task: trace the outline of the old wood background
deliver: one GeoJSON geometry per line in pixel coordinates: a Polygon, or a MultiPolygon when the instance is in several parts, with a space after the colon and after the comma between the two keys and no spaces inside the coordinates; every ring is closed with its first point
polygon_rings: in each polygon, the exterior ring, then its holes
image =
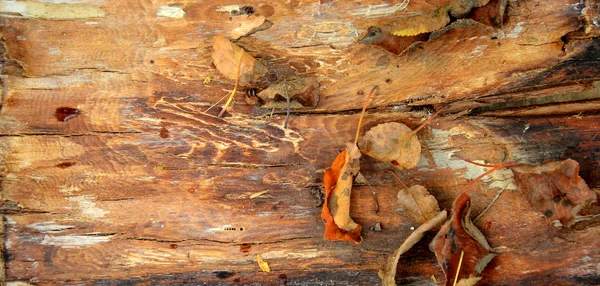
{"type": "MultiPolygon", "coordinates": [[[[534,164],[571,158],[581,163],[581,175],[595,192],[600,188],[600,150],[597,142],[600,131],[600,54],[598,2],[589,0],[494,0],[449,23],[439,34],[399,55],[388,52],[385,46],[358,43],[370,26],[387,27],[399,18],[428,13],[451,2],[471,3],[480,1],[419,0],[393,1],[209,1],[118,0],[40,1],[0,1],[2,60],[0,140],[3,279],[10,285],[87,284],[114,285],[170,283],[275,284],[375,284],[387,258],[418,223],[399,208],[394,200],[400,185],[390,172],[395,168],[364,156],[361,169],[370,186],[354,186],[352,215],[363,227],[363,244],[324,241],[320,208],[323,171],[353,137],[365,93],[379,85],[366,115],[363,132],[378,123],[396,121],[416,128],[434,109],[447,108],[418,135],[424,149],[418,167],[397,172],[406,183],[425,185],[447,210],[459,189],[486,170],[455,157],[499,163],[511,160],[534,164]],[[280,75],[316,76],[320,84],[320,101],[315,109],[292,110],[289,127],[284,129],[285,110],[262,108],[245,103],[243,86],[226,118],[216,118],[217,108],[204,112],[232,89],[235,82],[224,77],[211,65],[212,39],[216,34],[228,34],[244,25],[249,16],[264,16],[272,25],[233,41],[280,75]],[[252,7],[252,15],[217,11],[230,3],[252,7]],[[272,272],[263,274],[255,261],[258,253],[269,263],[272,272]],[[383,230],[370,231],[377,222],[383,230]]],[[[484,271],[481,285],[583,285],[600,283],[600,208],[592,204],[572,228],[557,228],[534,211],[514,185],[511,171],[501,170],[477,183],[472,191],[474,214],[481,213],[500,189],[507,189],[477,224],[493,247],[504,249],[484,271]]],[[[428,246],[432,233],[401,258],[396,279],[400,284],[433,285],[445,278],[428,246]]]]}

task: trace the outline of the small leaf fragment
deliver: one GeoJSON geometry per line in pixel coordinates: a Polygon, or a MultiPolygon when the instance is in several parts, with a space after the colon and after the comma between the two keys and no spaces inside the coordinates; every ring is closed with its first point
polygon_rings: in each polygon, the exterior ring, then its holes
{"type": "Polygon", "coordinates": [[[162,163],[158,163],[157,165],[153,167],[153,171],[163,171],[164,169],[164,165],[162,163]]]}
{"type": "Polygon", "coordinates": [[[257,198],[270,191],[271,190],[264,190],[266,191],[257,192],[250,195],[249,198],[252,199],[257,198]]]}
{"type": "Polygon", "coordinates": [[[410,134],[413,130],[401,123],[394,122],[390,122],[377,125],[366,132],[359,145],[362,152],[369,156],[381,161],[388,162],[400,169],[415,167],[420,160],[421,146],[416,134],[410,134]]]}
{"type": "Polygon", "coordinates": [[[462,285],[461,283],[470,283],[475,280],[466,280],[462,282],[465,279],[474,279],[480,277],[480,274],[487,265],[497,254],[491,252],[491,248],[483,235],[472,222],[470,218],[470,198],[467,194],[463,193],[454,201],[451,218],[445,223],[430,244],[430,250],[434,252],[440,265],[446,276],[446,285],[453,285],[459,264],[461,253],[464,252],[464,257],[458,278],[458,285],[462,285]]]}
{"type": "Polygon", "coordinates": [[[401,207],[408,212],[421,224],[427,221],[439,213],[440,210],[437,199],[429,193],[425,187],[418,185],[414,185],[408,188],[404,188],[399,191],[397,195],[398,202],[401,207]]]}
{"type": "Polygon", "coordinates": [[[267,262],[265,262],[259,254],[257,254],[256,259],[260,268],[263,272],[270,272],[270,268],[267,262]]]}
{"type": "Polygon", "coordinates": [[[545,164],[536,166],[528,165],[518,165],[511,168],[514,174],[515,182],[521,191],[535,210],[543,214],[550,222],[558,220],[564,226],[570,226],[574,223],[575,217],[585,206],[598,200],[596,193],[590,190],[586,183],[579,175],[579,165],[577,161],[570,159],[562,161],[550,162],[545,164]]]}
{"type": "Polygon", "coordinates": [[[347,148],[337,156],[330,168],[326,170],[324,177],[324,183],[326,190],[326,196],[322,211],[322,217],[325,222],[326,227],[324,237],[329,240],[346,240],[358,243],[362,242],[361,231],[362,227],[350,218],[350,204],[351,190],[354,177],[359,173],[359,159],[361,155],[357,146],[351,143],[347,143],[347,148]]]}

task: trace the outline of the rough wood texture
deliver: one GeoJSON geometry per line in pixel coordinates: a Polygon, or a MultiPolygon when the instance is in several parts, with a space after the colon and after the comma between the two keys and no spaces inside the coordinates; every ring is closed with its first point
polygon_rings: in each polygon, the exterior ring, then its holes
{"type": "MultiPolygon", "coordinates": [[[[399,18],[430,11],[434,1],[379,2],[375,1],[262,1],[199,1],[98,0],[94,1],[28,1],[0,1],[1,31],[4,52],[0,120],[1,204],[5,281],[35,284],[196,283],[289,284],[378,284],[377,272],[417,224],[411,216],[398,210],[395,200],[399,185],[390,172],[394,168],[363,156],[360,169],[375,193],[375,201],[368,186],[354,186],[351,216],[363,226],[363,244],[324,241],[319,205],[323,171],[354,134],[364,96],[356,93],[380,86],[365,118],[363,132],[379,123],[397,121],[415,128],[432,108],[448,107],[419,134],[423,149],[418,167],[399,173],[407,184],[418,183],[426,187],[448,210],[459,189],[487,169],[466,163],[453,156],[498,163],[514,159],[531,164],[571,158],[581,163],[581,175],[595,192],[600,188],[600,151],[597,142],[600,131],[600,53],[598,3],[587,0],[496,0],[470,13],[398,56],[378,46],[357,43],[370,26],[385,26],[399,18]],[[269,67],[269,76],[255,87],[266,88],[276,77],[309,76],[319,79],[321,99],[316,108],[293,112],[288,130],[283,128],[285,110],[266,110],[246,104],[240,91],[227,118],[217,119],[217,108],[203,112],[233,88],[233,83],[211,67],[211,38],[240,29],[256,14],[273,24],[234,42],[269,67]],[[255,14],[235,16],[216,10],[229,3],[252,6],[255,14]],[[257,253],[268,262],[272,272],[262,274],[255,260],[257,253]],[[501,21],[492,12],[508,2],[501,21]],[[383,228],[380,232],[368,231],[378,221],[383,228]]],[[[507,189],[485,215],[475,222],[492,246],[504,249],[483,272],[482,285],[583,285],[600,283],[600,218],[597,204],[583,210],[584,217],[570,229],[557,229],[535,212],[515,187],[509,170],[500,170],[476,185],[471,192],[474,215],[480,213],[502,187],[507,189]]],[[[430,276],[445,280],[433,254],[427,249],[432,233],[401,258],[396,280],[401,284],[430,285],[430,276]]]]}

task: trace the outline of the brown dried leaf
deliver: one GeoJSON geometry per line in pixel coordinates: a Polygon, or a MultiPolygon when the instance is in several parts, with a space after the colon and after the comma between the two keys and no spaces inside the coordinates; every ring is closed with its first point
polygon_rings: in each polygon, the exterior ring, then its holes
{"type": "Polygon", "coordinates": [[[398,192],[397,196],[398,202],[402,208],[408,212],[421,224],[427,221],[438,214],[440,210],[438,203],[435,197],[430,194],[425,187],[418,185],[414,185],[408,188],[404,188],[398,192]]]}
{"type": "Polygon", "coordinates": [[[421,146],[416,134],[410,135],[412,130],[404,124],[395,122],[390,122],[377,125],[369,130],[363,137],[359,145],[363,153],[380,161],[389,162],[400,169],[405,168],[412,168],[419,162],[421,150],[421,146]]]}
{"type": "Polygon", "coordinates": [[[221,35],[216,35],[213,40],[213,51],[211,56],[218,71],[226,77],[232,80],[236,80],[237,74],[238,60],[241,61],[239,77],[239,85],[248,85],[250,82],[259,78],[266,74],[267,68],[253,57],[238,46],[229,41],[228,39],[221,35]]]}
{"type": "Polygon", "coordinates": [[[583,208],[589,204],[597,201],[597,194],[591,191],[583,179],[578,175],[579,171],[579,164],[575,161],[571,159],[566,159],[568,160],[552,162],[537,166],[525,165],[519,165],[512,167],[516,184],[518,185],[520,190],[526,197],[535,210],[543,214],[550,221],[554,221],[558,220],[562,225],[571,226],[574,222],[575,217],[579,212],[583,208]]]}
{"type": "Polygon", "coordinates": [[[431,218],[420,226],[404,241],[402,245],[395,250],[394,254],[389,257],[387,266],[385,270],[380,270],[378,274],[382,281],[382,285],[390,285],[388,286],[396,285],[395,281],[395,277],[397,268],[398,261],[401,255],[406,252],[411,248],[419,241],[421,240],[426,232],[440,225],[446,220],[447,216],[447,212],[445,210],[437,213],[437,215],[431,218]]]}
{"type": "Polygon", "coordinates": [[[260,268],[263,272],[270,272],[270,268],[267,262],[264,261],[260,255],[257,255],[256,258],[258,264],[260,268]]]}
{"type": "Polygon", "coordinates": [[[326,170],[324,177],[324,183],[326,190],[325,204],[323,204],[322,217],[325,222],[326,228],[324,236],[329,240],[348,240],[357,243],[362,242],[361,231],[361,226],[354,222],[350,217],[350,198],[353,179],[359,172],[359,159],[361,155],[356,145],[347,142],[347,148],[339,154],[332,164],[330,168],[326,170]]]}
{"type": "Polygon", "coordinates": [[[236,40],[244,36],[254,33],[258,31],[268,29],[273,25],[263,16],[259,15],[241,15],[239,16],[232,17],[232,20],[227,24],[236,25],[232,29],[226,32],[225,35],[228,39],[236,40]]]}
{"type": "MultiPolygon", "coordinates": [[[[451,218],[444,224],[436,236],[430,244],[430,250],[435,253],[436,257],[446,276],[446,285],[453,285],[456,273],[459,271],[459,283],[463,280],[477,278],[490,261],[494,258],[496,254],[491,252],[491,248],[483,235],[472,222],[470,218],[470,200],[469,196],[463,193],[454,202],[451,218]],[[460,257],[462,252],[464,252],[464,256],[460,270],[458,268],[460,257]]],[[[467,280],[461,283],[466,283],[474,280],[467,280]]]]}
{"type": "Polygon", "coordinates": [[[266,89],[257,94],[258,98],[263,102],[262,107],[267,108],[287,108],[288,104],[287,100],[289,95],[290,103],[290,108],[294,109],[301,108],[315,108],[319,100],[319,83],[317,79],[311,77],[309,78],[300,77],[270,85],[267,89],[266,89]]]}

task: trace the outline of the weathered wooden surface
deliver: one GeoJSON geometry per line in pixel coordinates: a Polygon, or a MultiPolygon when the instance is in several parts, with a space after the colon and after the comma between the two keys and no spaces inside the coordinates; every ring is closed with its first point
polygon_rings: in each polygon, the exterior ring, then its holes
{"type": "MultiPolygon", "coordinates": [[[[227,118],[216,119],[217,109],[204,112],[234,86],[211,67],[211,37],[233,30],[241,18],[216,11],[219,6],[238,3],[227,1],[79,1],[71,5],[48,0],[15,13],[7,1],[0,1],[2,42],[5,50],[0,117],[0,150],[5,273],[6,281],[36,284],[190,283],[297,284],[375,284],[388,255],[407,237],[416,222],[394,204],[399,184],[391,175],[392,167],[364,157],[361,170],[376,194],[376,202],[367,186],[358,186],[353,193],[353,218],[364,227],[362,245],[324,241],[319,206],[323,172],[353,134],[364,97],[356,93],[380,85],[365,119],[364,131],[381,122],[398,121],[414,128],[423,120],[430,105],[448,108],[419,134],[424,149],[418,167],[399,173],[405,182],[425,185],[447,210],[459,189],[485,170],[451,156],[497,163],[513,159],[532,164],[571,158],[581,163],[581,175],[596,192],[600,187],[600,151],[596,142],[600,129],[600,77],[597,4],[592,1],[558,0],[509,1],[502,26],[470,25],[457,27],[398,56],[377,47],[356,43],[367,28],[430,9],[427,1],[412,1],[403,9],[401,3],[366,1],[245,2],[274,25],[235,42],[281,75],[293,74],[316,76],[320,82],[321,101],[315,109],[294,112],[288,129],[283,129],[284,111],[265,110],[245,104],[241,92],[227,118]],[[157,10],[166,5],[183,8],[184,18],[157,17],[157,10]],[[79,109],[79,115],[66,121],[58,121],[56,111],[66,107],[79,109]],[[262,273],[254,259],[258,253],[271,265],[271,273],[262,273]],[[379,232],[368,231],[378,221],[384,229],[379,232]],[[256,199],[250,195],[268,190],[256,199]]],[[[598,205],[583,210],[587,217],[570,229],[558,229],[534,212],[512,183],[511,171],[501,170],[476,185],[472,193],[474,213],[481,212],[501,188],[509,189],[477,223],[492,247],[506,247],[485,270],[483,284],[548,284],[563,285],[600,283],[600,253],[598,205]]],[[[400,259],[397,282],[432,285],[431,275],[443,282],[443,275],[427,245],[433,234],[400,259]]]]}

